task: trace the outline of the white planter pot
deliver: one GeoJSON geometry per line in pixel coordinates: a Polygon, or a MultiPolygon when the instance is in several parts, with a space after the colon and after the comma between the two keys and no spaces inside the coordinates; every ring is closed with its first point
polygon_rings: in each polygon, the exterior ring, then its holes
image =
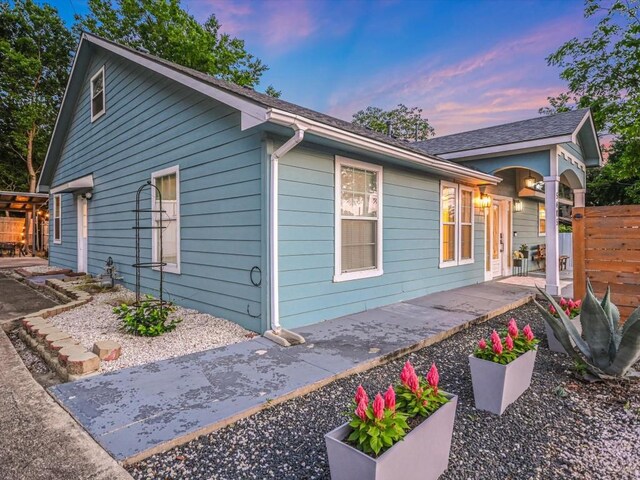
{"type": "MultiPolygon", "coordinates": [[[[558,340],[555,335],[550,325],[545,321],[545,329],[549,347],[550,350],[559,353],[567,354],[564,348],[558,340]]],[[[580,316],[579,315],[572,319],[571,318],[571,322],[576,328],[581,335],[582,331],[580,320],[580,316]]],[[[572,345],[575,346],[575,342],[570,338],[572,345]]]]}
{"type": "Polygon", "coordinates": [[[391,447],[377,458],[373,458],[344,442],[352,430],[347,422],[325,435],[325,439],[332,480],[423,480],[436,479],[447,470],[457,401],[457,396],[445,394],[450,400],[406,435],[404,439],[391,447]]]}
{"type": "Polygon", "coordinates": [[[535,349],[525,353],[509,364],[505,365],[477,358],[471,354],[469,358],[476,409],[484,410],[501,415],[509,405],[515,401],[527,390],[530,385],[535,362],[536,350],[535,349]]]}

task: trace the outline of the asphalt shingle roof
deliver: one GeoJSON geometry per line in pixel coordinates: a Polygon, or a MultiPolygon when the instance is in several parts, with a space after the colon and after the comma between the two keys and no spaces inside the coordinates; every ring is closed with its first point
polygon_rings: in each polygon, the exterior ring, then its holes
{"type": "Polygon", "coordinates": [[[243,98],[248,99],[265,108],[275,108],[313,120],[349,132],[431,158],[449,164],[454,163],[447,160],[439,158],[419,147],[417,143],[397,139],[331,116],[258,92],[250,88],[241,86],[175,63],[101,37],[85,32],[86,37],[93,37],[129,51],[197,79],[203,82],[243,98]]]}
{"type": "Polygon", "coordinates": [[[415,144],[429,154],[438,155],[475,149],[554,137],[573,133],[589,110],[585,108],[548,116],[544,116],[455,134],[435,138],[420,142],[415,144]]]}

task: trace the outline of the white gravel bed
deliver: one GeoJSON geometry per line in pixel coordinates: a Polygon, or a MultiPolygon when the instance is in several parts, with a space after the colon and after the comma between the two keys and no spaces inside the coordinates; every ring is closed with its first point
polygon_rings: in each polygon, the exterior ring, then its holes
{"type": "Polygon", "coordinates": [[[63,270],[63,267],[52,266],[44,265],[39,265],[35,266],[31,266],[25,267],[22,269],[30,273],[43,274],[54,271],[58,271],[63,270]]]}
{"type": "Polygon", "coordinates": [[[122,354],[118,360],[107,362],[101,362],[101,372],[108,372],[223,346],[247,340],[256,335],[232,322],[190,309],[179,307],[168,318],[180,317],[182,321],[174,330],[157,337],[138,337],[119,330],[120,322],[112,311],[115,302],[124,298],[133,299],[134,293],[122,287],[118,287],[115,291],[93,294],[93,300],[85,305],[49,318],[54,325],[69,334],[89,350],[97,340],[113,340],[122,346],[122,354]]]}

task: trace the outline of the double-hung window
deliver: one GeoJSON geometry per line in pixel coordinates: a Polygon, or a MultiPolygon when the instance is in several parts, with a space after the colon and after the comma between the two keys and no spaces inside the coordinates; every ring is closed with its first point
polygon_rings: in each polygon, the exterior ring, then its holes
{"type": "Polygon", "coordinates": [[[61,211],[62,207],[61,202],[61,194],[57,194],[53,196],[53,239],[55,244],[60,244],[62,240],[61,239],[61,211]]]}
{"type": "Polygon", "coordinates": [[[106,110],[105,97],[105,71],[104,66],[90,79],[91,103],[91,122],[93,122],[103,115],[104,115],[106,110]]]}
{"type": "Polygon", "coordinates": [[[152,262],[165,262],[164,271],[175,273],[180,273],[180,241],[179,186],[179,169],[177,165],[152,174],[152,182],[158,190],[152,187],[152,222],[153,226],[152,245],[152,262]],[[160,196],[156,194],[160,191],[160,196]]]}
{"type": "Polygon", "coordinates": [[[474,218],[473,189],[462,185],[443,181],[440,190],[440,268],[445,267],[473,263],[474,259],[474,218]]]}
{"type": "Polygon", "coordinates": [[[382,261],[382,167],[336,156],[335,189],[335,268],[334,281],[344,281],[377,276],[383,274],[382,261]]]}

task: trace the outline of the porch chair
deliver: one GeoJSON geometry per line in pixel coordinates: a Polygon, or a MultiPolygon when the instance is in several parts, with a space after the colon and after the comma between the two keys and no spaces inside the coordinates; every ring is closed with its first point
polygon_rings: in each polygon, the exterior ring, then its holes
{"type": "Polygon", "coordinates": [[[545,270],[546,264],[546,245],[544,244],[540,244],[537,249],[533,256],[533,260],[535,260],[537,265],[539,269],[545,270]]]}

